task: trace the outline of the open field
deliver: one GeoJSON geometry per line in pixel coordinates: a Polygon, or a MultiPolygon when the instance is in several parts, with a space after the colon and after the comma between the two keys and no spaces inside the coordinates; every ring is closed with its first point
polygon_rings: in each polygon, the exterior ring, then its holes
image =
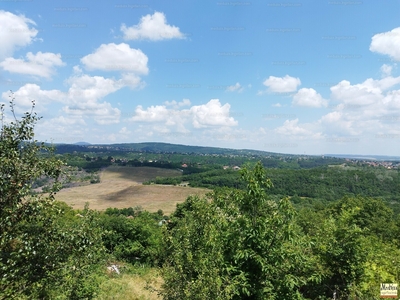
{"type": "Polygon", "coordinates": [[[113,166],[105,169],[101,172],[100,179],[100,183],[83,186],[64,189],[57,193],[56,199],[64,202],[76,209],[82,209],[87,201],[91,209],[104,210],[109,207],[124,208],[140,206],[147,211],[154,212],[161,208],[167,214],[174,211],[177,203],[183,202],[189,195],[195,194],[202,196],[211,190],[200,188],[194,188],[178,186],[162,185],[142,185],[142,183],[158,176],[180,176],[181,172],[177,170],[173,170],[149,167],[127,167],[113,166]]]}
{"type": "Polygon", "coordinates": [[[152,269],[142,274],[129,274],[115,275],[108,280],[102,283],[99,290],[99,294],[96,300],[162,300],[161,296],[159,296],[157,291],[160,290],[163,281],[157,269],[152,269]]]}

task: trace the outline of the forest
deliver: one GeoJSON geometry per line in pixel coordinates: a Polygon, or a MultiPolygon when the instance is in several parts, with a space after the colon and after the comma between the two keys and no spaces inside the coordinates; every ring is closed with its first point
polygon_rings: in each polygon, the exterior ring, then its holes
{"type": "MultiPolygon", "coordinates": [[[[312,168],[271,168],[255,158],[242,165],[240,170],[221,170],[215,163],[207,167],[201,163],[178,179],[189,181],[190,185],[211,187],[212,191],[205,197],[190,196],[168,216],[161,210],[151,213],[137,207],[123,209],[111,208],[101,212],[92,210],[88,204],[83,210],[76,210],[57,200],[57,192],[62,188],[68,161],[62,160],[69,155],[70,163],[75,154],[57,154],[55,149],[34,139],[34,130],[39,118],[34,112],[27,112],[23,117],[10,123],[2,123],[0,137],[0,299],[114,299],[109,283],[121,276],[150,270],[160,275],[162,282],[153,292],[163,299],[380,299],[380,283],[397,283],[400,269],[400,219],[397,211],[399,178],[397,170],[371,169],[361,166],[346,168],[340,165],[325,165],[312,168]],[[43,177],[49,178],[48,187],[44,193],[32,192],[32,185],[43,177]],[[121,274],[109,273],[109,265],[118,265],[121,274]]],[[[95,159],[80,157],[88,169],[100,168],[112,163],[123,163],[122,158],[104,157],[95,159]]],[[[160,179],[155,183],[171,180],[175,178],[160,179]]],[[[174,161],[167,166],[175,169],[174,161]]],[[[138,296],[131,295],[131,299],[142,299],[138,296]]]]}

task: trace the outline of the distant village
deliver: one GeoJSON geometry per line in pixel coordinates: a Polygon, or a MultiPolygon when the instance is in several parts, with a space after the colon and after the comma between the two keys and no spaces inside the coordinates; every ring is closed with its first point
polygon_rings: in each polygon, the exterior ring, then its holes
{"type": "Polygon", "coordinates": [[[399,169],[400,167],[400,162],[396,161],[388,161],[370,160],[366,160],[350,159],[346,159],[346,161],[347,161],[358,164],[366,165],[374,167],[383,167],[387,169],[399,169]]]}

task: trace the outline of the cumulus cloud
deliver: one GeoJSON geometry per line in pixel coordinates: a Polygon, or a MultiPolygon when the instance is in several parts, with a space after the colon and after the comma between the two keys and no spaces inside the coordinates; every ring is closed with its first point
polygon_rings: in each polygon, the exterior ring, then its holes
{"type": "Polygon", "coordinates": [[[28,18],[23,15],[16,15],[12,13],[2,10],[0,10],[0,39],[1,43],[0,52],[0,60],[10,57],[17,48],[27,46],[33,41],[39,31],[31,26],[37,25],[34,21],[28,18]]]}
{"type": "Polygon", "coordinates": [[[56,54],[47,52],[43,53],[39,51],[36,55],[29,51],[26,56],[26,60],[20,59],[15,59],[10,57],[5,59],[0,65],[3,69],[11,73],[15,73],[28,75],[32,75],[46,78],[50,78],[55,72],[55,67],[66,65],[62,61],[61,54],[56,54]]]}
{"type": "Polygon", "coordinates": [[[111,44],[103,44],[92,53],[82,58],[81,61],[84,65],[86,69],[91,70],[116,71],[129,72],[137,74],[147,74],[149,70],[147,66],[148,58],[141,50],[132,48],[127,44],[123,43],[119,44],[109,43],[111,44]]]}
{"type": "Polygon", "coordinates": [[[389,55],[393,59],[400,62],[400,26],[390,31],[377,34],[372,37],[372,39],[369,50],[375,52],[382,54],[389,55]]]}
{"type": "Polygon", "coordinates": [[[144,110],[142,105],[138,105],[135,110],[134,115],[130,120],[136,122],[163,122],[167,121],[173,114],[179,115],[179,112],[173,113],[176,111],[167,109],[166,107],[161,105],[151,106],[144,110]]]}
{"type": "Polygon", "coordinates": [[[287,75],[283,77],[279,77],[271,76],[263,82],[263,85],[267,86],[269,90],[269,91],[274,92],[280,93],[291,92],[295,92],[301,83],[300,79],[287,75]]]}
{"type": "Polygon", "coordinates": [[[299,120],[297,117],[296,119],[290,120],[286,120],[283,125],[279,127],[274,130],[277,134],[288,136],[291,136],[295,138],[318,138],[322,136],[323,135],[319,132],[313,132],[313,130],[307,129],[304,125],[302,126],[299,125],[299,120]]]}
{"type": "MultiPolygon", "coordinates": [[[[17,107],[24,111],[32,106],[32,101],[35,100],[36,107],[36,111],[43,111],[46,104],[54,102],[60,102],[64,101],[65,97],[64,93],[58,90],[42,90],[39,85],[30,83],[24,85],[14,92],[15,103],[17,107]]],[[[9,97],[9,92],[2,92],[2,98],[6,101],[9,97]]]]}
{"type": "MultiPolygon", "coordinates": [[[[99,124],[104,124],[119,123],[121,112],[118,108],[114,108],[111,104],[100,100],[112,93],[132,83],[123,78],[118,80],[110,78],[105,78],[101,76],[91,76],[78,72],[64,82],[70,87],[65,93],[59,90],[42,90],[38,84],[26,84],[18,89],[14,94],[18,106],[27,107],[31,105],[31,101],[35,99],[39,109],[46,104],[56,102],[62,103],[65,106],[61,109],[70,116],[79,117],[88,117],[92,118],[99,124]]],[[[2,93],[2,99],[8,99],[9,93],[2,93]]]]}
{"type": "Polygon", "coordinates": [[[381,90],[379,87],[372,85],[370,81],[369,84],[363,83],[361,84],[351,85],[349,81],[343,80],[336,85],[330,88],[331,92],[331,98],[342,103],[348,107],[353,107],[355,108],[364,106],[369,105],[378,101],[382,98],[381,90]]]}
{"type": "Polygon", "coordinates": [[[148,14],[148,15],[142,17],[138,25],[128,27],[124,24],[122,24],[120,30],[123,32],[125,40],[150,40],[155,41],[167,39],[172,39],[176,38],[181,39],[185,36],[181,33],[179,28],[175,26],[168,25],[164,13],[160,12],[156,12],[152,15],[148,14]]]}
{"type": "Polygon", "coordinates": [[[227,103],[222,106],[218,99],[211,99],[207,104],[196,106],[192,106],[190,109],[193,119],[192,123],[195,128],[199,128],[211,126],[235,126],[239,123],[232,117],[230,117],[229,113],[230,109],[230,105],[227,103]]]}
{"type": "Polygon", "coordinates": [[[59,139],[56,142],[72,143],[76,142],[80,140],[87,139],[88,135],[84,132],[88,130],[87,125],[83,118],[79,117],[63,116],[59,116],[54,118],[48,119],[44,119],[37,124],[38,133],[41,140],[46,140],[51,141],[55,138],[59,139]]]}
{"type": "MultiPolygon", "coordinates": [[[[168,108],[164,105],[149,106],[145,109],[140,105],[136,107],[134,115],[130,119],[130,121],[148,123],[161,123],[167,126],[174,126],[175,129],[180,132],[186,132],[187,130],[184,124],[191,123],[194,128],[201,128],[231,126],[235,126],[238,124],[236,120],[229,115],[230,105],[227,103],[222,106],[218,99],[211,99],[208,103],[200,105],[193,106],[188,109],[168,108]]],[[[170,130],[162,126],[163,130],[169,131],[170,130]]],[[[186,104],[190,103],[182,101],[186,104]]]]}
{"type": "Polygon", "coordinates": [[[109,94],[114,92],[118,90],[124,86],[123,82],[110,78],[105,78],[101,76],[91,76],[84,74],[83,75],[75,76],[70,77],[66,82],[70,87],[68,91],[68,96],[71,101],[81,102],[81,100],[91,101],[95,101],[99,99],[103,98],[109,94]]]}
{"type": "Polygon", "coordinates": [[[324,99],[321,95],[311,88],[301,88],[293,97],[293,99],[292,104],[296,106],[312,107],[317,108],[322,107],[326,107],[328,103],[328,101],[324,99]]]}
{"type": "Polygon", "coordinates": [[[396,85],[400,84],[400,77],[387,76],[379,80],[375,80],[370,78],[359,84],[352,84],[348,81],[344,80],[331,88],[331,99],[339,103],[332,107],[333,111],[321,117],[316,125],[324,128],[324,132],[329,135],[341,136],[345,135],[355,136],[363,134],[376,135],[377,131],[388,132],[396,131],[400,134],[400,126],[398,120],[400,113],[400,90],[393,90],[396,85]]]}
{"type": "Polygon", "coordinates": [[[242,92],[244,89],[240,84],[238,81],[235,85],[228,86],[226,90],[226,91],[233,92],[237,91],[238,92],[242,92]]]}

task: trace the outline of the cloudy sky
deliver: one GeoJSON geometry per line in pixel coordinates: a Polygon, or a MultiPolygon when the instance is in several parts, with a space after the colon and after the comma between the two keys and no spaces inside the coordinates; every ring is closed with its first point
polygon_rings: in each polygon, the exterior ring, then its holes
{"type": "Polygon", "coordinates": [[[398,65],[400,58],[400,2],[391,0],[371,1],[301,1],[285,2],[271,1],[145,0],[105,1],[16,0],[0,2],[0,101],[6,103],[13,90],[18,114],[28,110],[33,99],[36,103],[36,111],[44,118],[38,123],[36,138],[43,141],[74,143],[80,141],[101,144],[150,141],[244,149],[252,149],[295,154],[366,154],[399,155],[400,143],[400,75],[398,65]]]}

